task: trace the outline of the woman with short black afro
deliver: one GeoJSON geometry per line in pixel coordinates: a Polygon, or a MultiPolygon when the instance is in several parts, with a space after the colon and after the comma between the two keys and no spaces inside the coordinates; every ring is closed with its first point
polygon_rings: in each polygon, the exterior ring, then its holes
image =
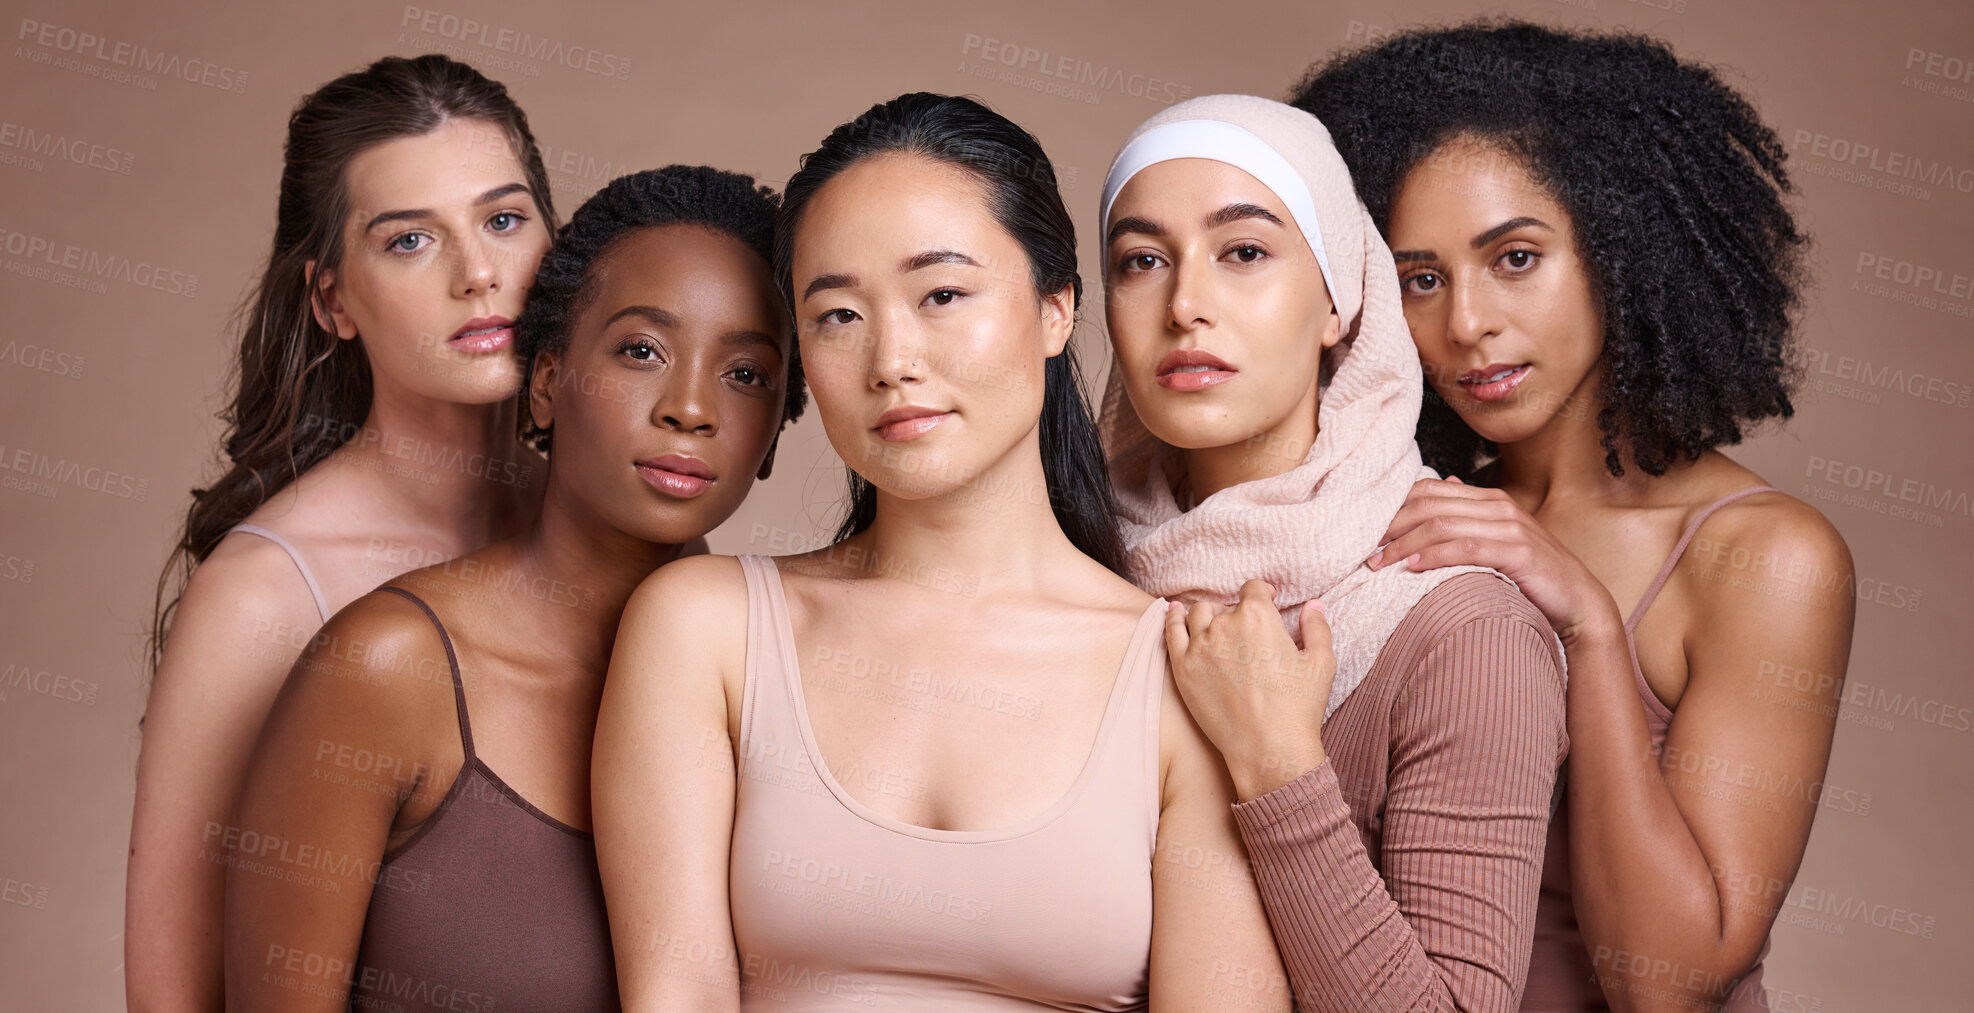
{"type": "Polygon", "coordinates": [[[1419,440],[1426,462],[1452,478],[1419,481],[1367,565],[1422,568],[1479,563],[1507,573],[1545,614],[1567,647],[1569,759],[1565,796],[1553,820],[1523,1010],[1765,1009],[1759,971],[1768,933],[1806,848],[1831,745],[1853,625],[1852,567],[1847,545],[1822,515],[1719,452],[1761,421],[1791,416],[1792,345],[1807,240],[1793,220],[1783,147],[1749,102],[1711,68],[1681,60],[1662,43],[1639,35],[1575,33],[1511,21],[1405,32],[1313,67],[1289,100],[1326,123],[1395,259],[1407,320],[1427,377],[1419,440]]]}
{"type": "MultiPolygon", "coordinates": [[[[618,178],[593,195],[557,235],[555,244],[538,268],[525,312],[517,323],[517,341],[524,375],[530,375],[541,353],[567,349],[569,319],[582,311],[593,297],[596,279],[589,270],[593,261],[614,242],[631,230],[667,225],[695,225],[731,236],[772,263],[775,216],[780,204],[779,194],[744,175],[703,166],[674,165],[618,178]]],[[[807,402],[798,349],[790,344],[782,426],[798,420],[807,402]]],[[[523,439],[546,454],[552,442],[551,434],[523,415],[523,439]]]]}

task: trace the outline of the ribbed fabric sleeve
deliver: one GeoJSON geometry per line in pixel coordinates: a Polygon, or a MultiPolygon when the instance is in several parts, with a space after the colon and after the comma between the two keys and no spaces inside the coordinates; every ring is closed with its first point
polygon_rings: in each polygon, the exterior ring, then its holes
{"type": "Polygon", "coordinates": [[[1561,659],[1546,620],[1511,584],[1493,574],[1474,573],[1448,580],[1422,599],[1397,627],[1365,680],[1324,726],[1325,762],[1273,791],[1233,807],[1300,1009],[1307,1011],[1515,1011],[1524,985],[1556,772],[1567,752],[1561,659]]]}

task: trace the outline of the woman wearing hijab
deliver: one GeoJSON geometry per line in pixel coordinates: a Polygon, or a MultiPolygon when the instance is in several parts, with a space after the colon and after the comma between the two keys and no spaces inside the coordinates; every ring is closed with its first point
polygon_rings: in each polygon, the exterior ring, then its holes
{"type": "Polygon", "coordinates": [[[1130,576],[1145,591],[1182,602],[1167,614],[1167,647],[1175,680],[1192,715],[1220,752],[1237,791],[1236,820],[1302,1010],[1516,1009],[1527,971],[1547,822],[1566,745],[1562,650],[1541,613],[1502,575],[1473,565],[1424,571],[1363,565],[1424,468],[1412,436],[1420,407],[1420,368],[1402,316],[1394,266],[1322,124],[1308,113],[1258,97],[1223,95],[1190,100],[1154,116],[1129,137],[1107,175],[1102,204],[1107,318],[1116,358],[1104,404],[1104,426],[1130,576]]]}

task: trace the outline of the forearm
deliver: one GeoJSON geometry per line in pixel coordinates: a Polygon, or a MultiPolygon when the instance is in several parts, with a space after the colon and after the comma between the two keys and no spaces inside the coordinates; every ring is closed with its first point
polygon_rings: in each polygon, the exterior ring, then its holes
{"type": "Polygon", "coordinates": [[[1331,765],[1326,761],[1284,786],[1235,807],[1237,824],[1254,866],[1255,878],[1301,1011],[1448,1011],[1458,1009],[1438,967],[1426,953],[1365,850],[1331,765]]]}
{"type": "Polygon", "coordinates": [[[226,868],[220,862],[184,855],[154,854],[134,842],[128,872],[124,944],[127,1008],[133,1013],[209,1013],[223,1008],[223,950],[220,931],[226,868]]]}
{"type": "Polygon", "coordinates": [[[1621,626],[1613,624],[1585,634],[1569,647],[1568,727],[1572,744],[1568,785],[1573,899],[1578,920],[1599,979],[1614,1010],[1692,1010],[1694,1002],[1717,1002],[1754,956],[1732,952],[1726,942],[1726,905],[1708,860],[1675,799],[1654,749],[1637,693],[1629,650],[1621,626]]]}

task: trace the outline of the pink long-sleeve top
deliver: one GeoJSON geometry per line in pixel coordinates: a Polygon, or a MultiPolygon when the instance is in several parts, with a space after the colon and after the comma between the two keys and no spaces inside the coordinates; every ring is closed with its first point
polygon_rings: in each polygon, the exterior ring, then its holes
{"type": "Polygon", "coordinates": [[[1364,681],[1323,725],[1326,760],[1284,786],[1233,807],[1301,1011],[1449,1011],[1513,1013],[1519,1005],[1529,964],[1546,838],[1559,768],[1568,750],[1562,661],[1546,618],[1505,579],[1476,572],[1449,579],[1424,597],[1399,624],[1364,681]]]}

